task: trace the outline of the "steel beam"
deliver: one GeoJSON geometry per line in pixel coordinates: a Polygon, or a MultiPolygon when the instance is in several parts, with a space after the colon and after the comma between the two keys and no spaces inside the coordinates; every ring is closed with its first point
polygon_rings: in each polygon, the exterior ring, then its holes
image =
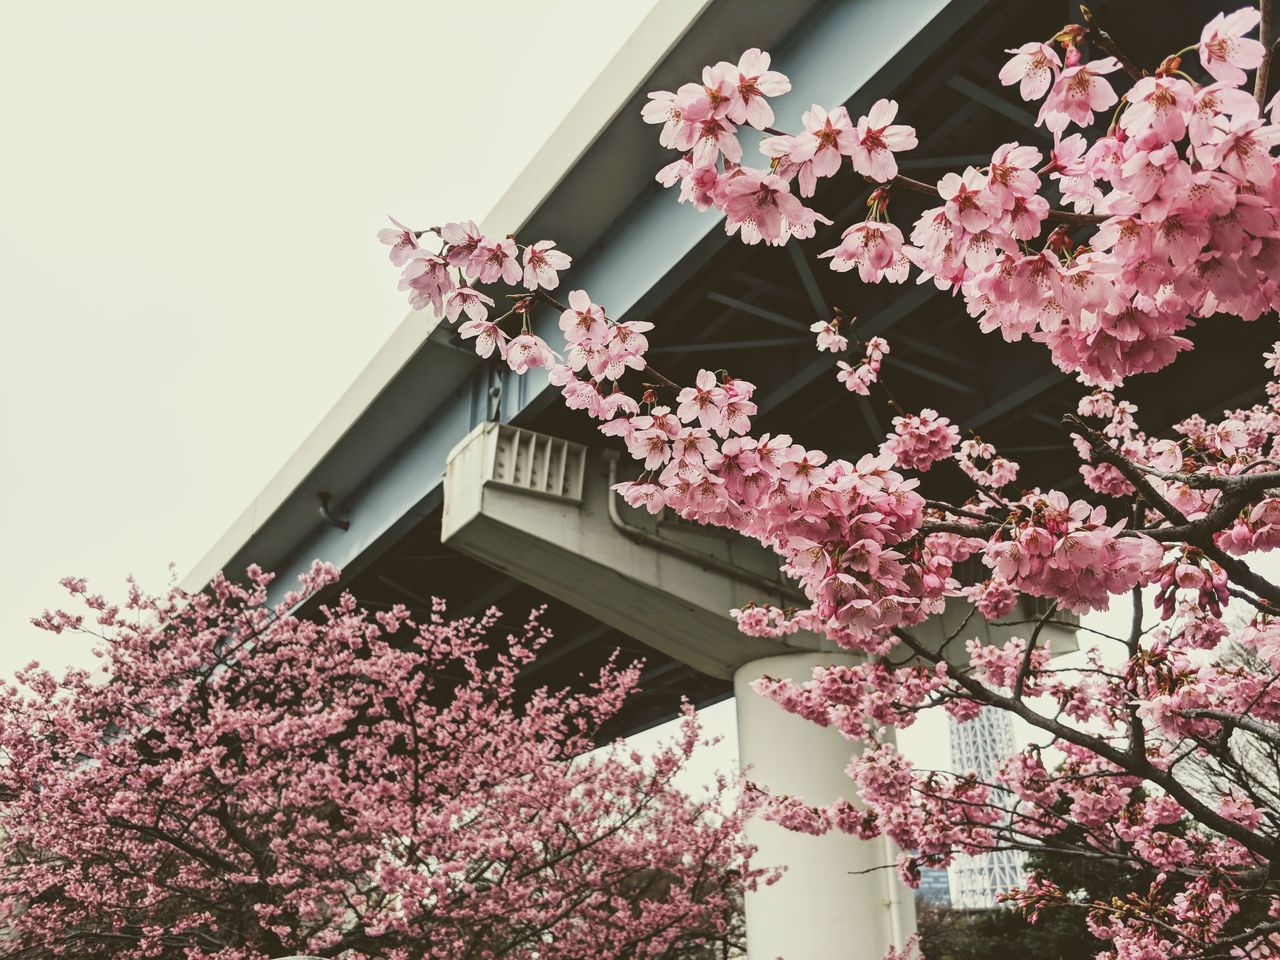
{"type": "Polygon", "coordinates": [[[707,299],[722,305],[790,329],[803,330],[808,331],[808,325],[767,308],[724,294],[716,292],[707,293],[707,299]]]}
{"type": "Polygon", "coordinates": [[[988,164],[991,159],[990,154],[957,154],[957,155],[915,157],[907,157],[897,161],[899,170],[908,170],[931,169],[949,170],[971,166],[979,167],[988,164]]]}
{"type": "Polygon", "coordinates": [[[1046,129],[1037,126],[1037,119],[1035,115],[1009,101],[998,94],[969,80],[962,76],[957,75],[947,79],[947,86],[981,105],[1022,125],[1031,133],[1041,139],[1051,142],[1052,138],[1046,129]]]}
{"type": "Polygon", "coordinates": [[[963,431],[975,430],[1030,402],[1069,379],[1066,374],[1054,369],[1043,374],[1016,390],[1009,393],[960,425],[963,431]]]}
{"type": "Polygon", "coordinates": [[[648,354],[669,354],[705,351],[709,348],[716,350],[735,350],[784,347],[810,344],[812,339],[808,337],[783,338],[727,341],[709,341],[671,345],[666,345],[650,348],[648,354]]]}
{"type": "Polygon", "coordinates": [[[800,249],[799,244],[788,244],[786,248],[789,256],[798,273],[806,293],[814,309],[816,318],[820,320],[829,320],[833,311],[823,294],[821,287],[809,263],[800,249]]]}
{"type": "Polygon", "coordinates": [[[959,393],[971,396],[984,396],[983,391],[971,385],[951,378],[927,368],[903,359],[892,353],[884,357],[884,365],[908,372],[959,393]]]}
{"type": "Polygon", "coordinates": [[[608,633],[611,629],[608,625],[597,623],[570,640],[555,645],[539,653],[535,660],[521,668],[517,674],[517,679],[523,679],[564,657],[586,646],[608,633]]]}

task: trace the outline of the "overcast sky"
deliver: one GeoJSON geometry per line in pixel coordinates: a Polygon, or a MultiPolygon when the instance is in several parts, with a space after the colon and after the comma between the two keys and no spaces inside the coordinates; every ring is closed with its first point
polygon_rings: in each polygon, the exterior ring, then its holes
{"type": "Polygon", "coordinates": [[[203,555],[312,429],[407,312],[396,275],[375,235],[390,212],[413,224],[484,216],[653,4],[564,0],[451,4],[406,0],[361,4],[291,0],[0,0],[0,73],[5,131],[0,198],[0,312],[6,365],[0,383],[0,526],[0,674],[36,658],[53,665],[75,659],[78,642],[48,638],[27,621],[62,596],[55,582],[66,574],[87,576],[105,592],[117,593],[130,572],[155,589],[167,586],[170,561],[181,575],[203,555]]]}

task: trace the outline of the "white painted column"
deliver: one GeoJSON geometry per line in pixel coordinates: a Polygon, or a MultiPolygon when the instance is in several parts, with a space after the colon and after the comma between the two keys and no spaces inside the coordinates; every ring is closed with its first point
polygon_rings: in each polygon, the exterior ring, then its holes
{"type": "MultiPolygon", "coordinates": [[[[819,837],[793,832],[758,818],[748,826],[748,839],[758,847],[757,860],[762,866],[787,865],[781,879],[746,896],[748,960],[879,960],[889,946],[901,947],[915,929],[914,897],[891,870],[859,875],[853,872],[893,862],[896,852],[886,840],[862,841],[836,830],[819,837]]],[[[854,801],[857,790],[844,771],[857,746],[831,728],[823,728],[786,712],[751,689],[751,683],[765,675],[781,679],[809,680],[815,666],[858,663],[854,656],[842,653],[798,652],[759,659],[741,666],[734,675],[740,757],[749,779],[776,792],[799,797],[813,804],[827,804],[842,796],[854,801]]]]}

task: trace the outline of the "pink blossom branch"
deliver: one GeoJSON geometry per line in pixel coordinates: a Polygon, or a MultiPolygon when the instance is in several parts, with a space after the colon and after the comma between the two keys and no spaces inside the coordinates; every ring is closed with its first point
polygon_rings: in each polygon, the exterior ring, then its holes
{"type": "Polygon", "coordinates": [[[1258,720],[1247,715],[1233,713],[1221,710],[1206,708],[1187,708],[1178,711],[1179,715],[1194,719],[1199,718],[1215,720],[1228,729],[1235,727],[1248,731],[1272,743],[1280,745],[1280,726],[1258,720]]]}
{"type": "MultiPolygon", "coordinates": [[[[1135,757],[1126,750],[1120,750],[1103,738],[1089,734],[1050,718],[1029,707],[1025,702],[997,693],[973,677],[949,667],[946,675],[963,689],[977,702],[1015,714],[1030,724],[1101,757],[1134,775],[1158,785],[1176,799],[1194,819],[1218,833],[1237,841],[1246,848],[1268,859],[1274,859],[1280,851],[1280,845],[1272,838],[1266,838],[1219,813],[1198,798],[1182,783],[1167,772],[1152,765],[1146,757],[1135,757]]],[[[905,630],[894,628],[894,635],[918,655],[936,665],[943,659],[905,630]]]]}
{"type": "MultiPolygon", "coordinates": [[[[1078,213],[1051,208],[1045,213],[1046,218],[1068,224],[1081,225],[1091,225],[1104,223],[1109,218],[1103,215],[1078,213]]],[[[936,187],[929,184],[898,173],[889,183],[890,186],[900,186],[906,189],[938,198],[939,194],[936,187]]],[[[875,183],[879,186],[884,186],[873,179],[865,178],[870,183],[875,183]]]]}
{"type": "Polygon", "coordinates": [[[1213,542],[1213,534],[1224,527],[1249,498],[1250,481],[1266,480],[1265,476],[1257,475],[1243,480],[1231,499],[1225,494],[1204,517],[1191,521],[1175,506],[1153,488],[1146,477],[1102,435],[1085,424],[1077,416],[1067,415],[1062,422],[1080,433],[1099,458],[1115,467],[1150,505],[1175,524],[1175,528],[1153,528],[1142,532],[1164,542],[1185,541],[1194,545],[1215,562],[1234,580],[1264,600],[1265,604],[1255,603],[1260,609],[1274,611],[1280,608],[1280,587],[1256,573],[1243,561],[1229,555],[1213,542]]]}
{"type": "MultiPolygon", "coordinates": [[[[563,312],[567,312],[569,308],[544,290],[540,289],[533,294],[515,295],[524,299],[532,298],[563,312]]],[[[643,373],[652,375],[659,381],[659,385],[674,390],[681,390],[680,385],[663,374],[646,361],[643,373]]]]}

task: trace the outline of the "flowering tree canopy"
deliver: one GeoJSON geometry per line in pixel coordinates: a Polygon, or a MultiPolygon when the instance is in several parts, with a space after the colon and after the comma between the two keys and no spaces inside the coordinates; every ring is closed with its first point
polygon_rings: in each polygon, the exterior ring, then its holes
{"type": "Polygon", "coordinates": [[[155,598],[134,591],[123,609],[87,592],[83,580],[64,581],[87,604],[87,614],[46,613],[42,626],[97,633],[106,677],[71,670],[61,681],[33,665],[0,689],[0,920],[2,957],[241,959],[300,955],[350,958],[691,958],[727,941],[741,892],[758,878],[738,837],[748,807],[723,777],[695,799],[672,784],[701,740],[696,718],[687,712],[678,737],[644,759],[616,744],[591,753],[600,725],[616,715],[636,686],[639,668],[610,663],[582,690],[517,689],[520,676],[546,638],[535,615],[514,634],[495,640],[496,610],[476,619],[446,620],[442,601],[417,622],[403,606],[370,616],[348,594],[308,619],[290,613],[298,601],[335,581],[337,570],[317,564],[296,592],[274,608],[265,599],[270,576],[252,568],[246,587],[217,578],[206,593],[155,598]]]}
{"type": "MultiPolygon", "coordinates": [[[[761,681],[758,690],[793,712],[866,745],[848,766],[865,806],[815,807],[776,797],[772,815],[794,829],[890,836],[906,851],[899,868],[910,883],[921,865],[947,865],[954,854],[1009,848],[1066,850],[1110,863],[1156,866],[1156,880],[1119,898],[1086,902],[1036,875],[1013,899],[1030,914],[1054,906],[1084,907],[1094,932],[1122,958],[1280,951],[1280,764],[1280,586],[1257,571],[1253,555],[1280,545],[1280,382],[1267,383],[1267,402],[1208,421],[1195,415],[1166,436],[1147,435],[1121,391],[1128,379],[1167,367],[1192,346],[1189,327],[1257,321],[1280,305],[1280,188],[1276,99],[1267,103],[1271,25],[1248,7],[1214,19],[1162,62],[1136,65],[1091,18],[1013,50],[998,78],[1033,102],[1054,145],[996,144],[989,162],[925,183],[898,174],[898,155],[916,145],[916,132],[889,99],[855,120],[843,107],[809,106],[789,132],[778,129],[770,101],[790,85],[760,49],[714,65],[676,91],[652,92],[642,114],[676,158],[656,175],[682,202],[721,215],[727,232],[748,244],[783,245],[808,239],[829,219],[809,204],[822,178],[859,176],[872,184],[865,216],[819,257],[869,283],[928,282],[960,299],[983,332],[1041,343],[1059,369],[1078,377],[1083,398],[1065,417],[1081,459],[1079,488],[1041,489],[993,445],[959,431],[943,411],[900,409],[881,445],[855,460],[834,459],[784,433],[752,433],[754,386],[728,373],[726,358],[707,355],[693,384],[677,384],[646,361],[648,321],[613,317],[584,290],[553,296],[570,259],[551,243],[487,237],[471,222],[384,232],[412,303],[457,318],[482,357],[497,352],[517,372],[544,366],[570,408],[585,410],[638,461],[637,477],[617,487],[630,504],[737,531],[772,548],[810,601],[802,610],[756,606],[734,612],[744,633],[776,636],[808,629],[866,656],[861,665],[823,668],[807,683],[761,681]],[[1010,712],[1035,731],[1035,743],[1007,759],[995,777],[919,769],[895,750],[890,734],[935,707],[963,722],[985,707],[1010,712]],[[1055,610],[1097,611],[1121,600],[1133,603],[1132,629],[1096,640],[1074,667],[1053,664],[1040,639],[1055,610]],[[1048,606],[1008,643],[985,645],[957,630],[940,651],[912,631],[957,597],[991,620],[1012,615],[1022,596],[1048,606]],[[964,473],[967,493],[939,501],[922,494],[941,465],[964,473]],[[890,205],[903,190],[933,198],[912,226],[893,223],[890,205]],[[532,331],[532,311],[557,310],[565,341],[556,351],[532,331]],[[492,318],[499,281],[515,287],[510,310],[492,318]],[[756,128],[761,161],[748,162],[744,128],[756,128]],[[972,558],[985,573],[962,579],[960,564],[972,558]]],[[[837,378],[857,395],[880,394],[885,339],[857,340],[857,324],[833,306],[831,319],[814,324],[818,349],[841,354],[837,378]]],[[[1280,373],[1280,347],[1258,358],[1257,379],[1280,373]]]]}

